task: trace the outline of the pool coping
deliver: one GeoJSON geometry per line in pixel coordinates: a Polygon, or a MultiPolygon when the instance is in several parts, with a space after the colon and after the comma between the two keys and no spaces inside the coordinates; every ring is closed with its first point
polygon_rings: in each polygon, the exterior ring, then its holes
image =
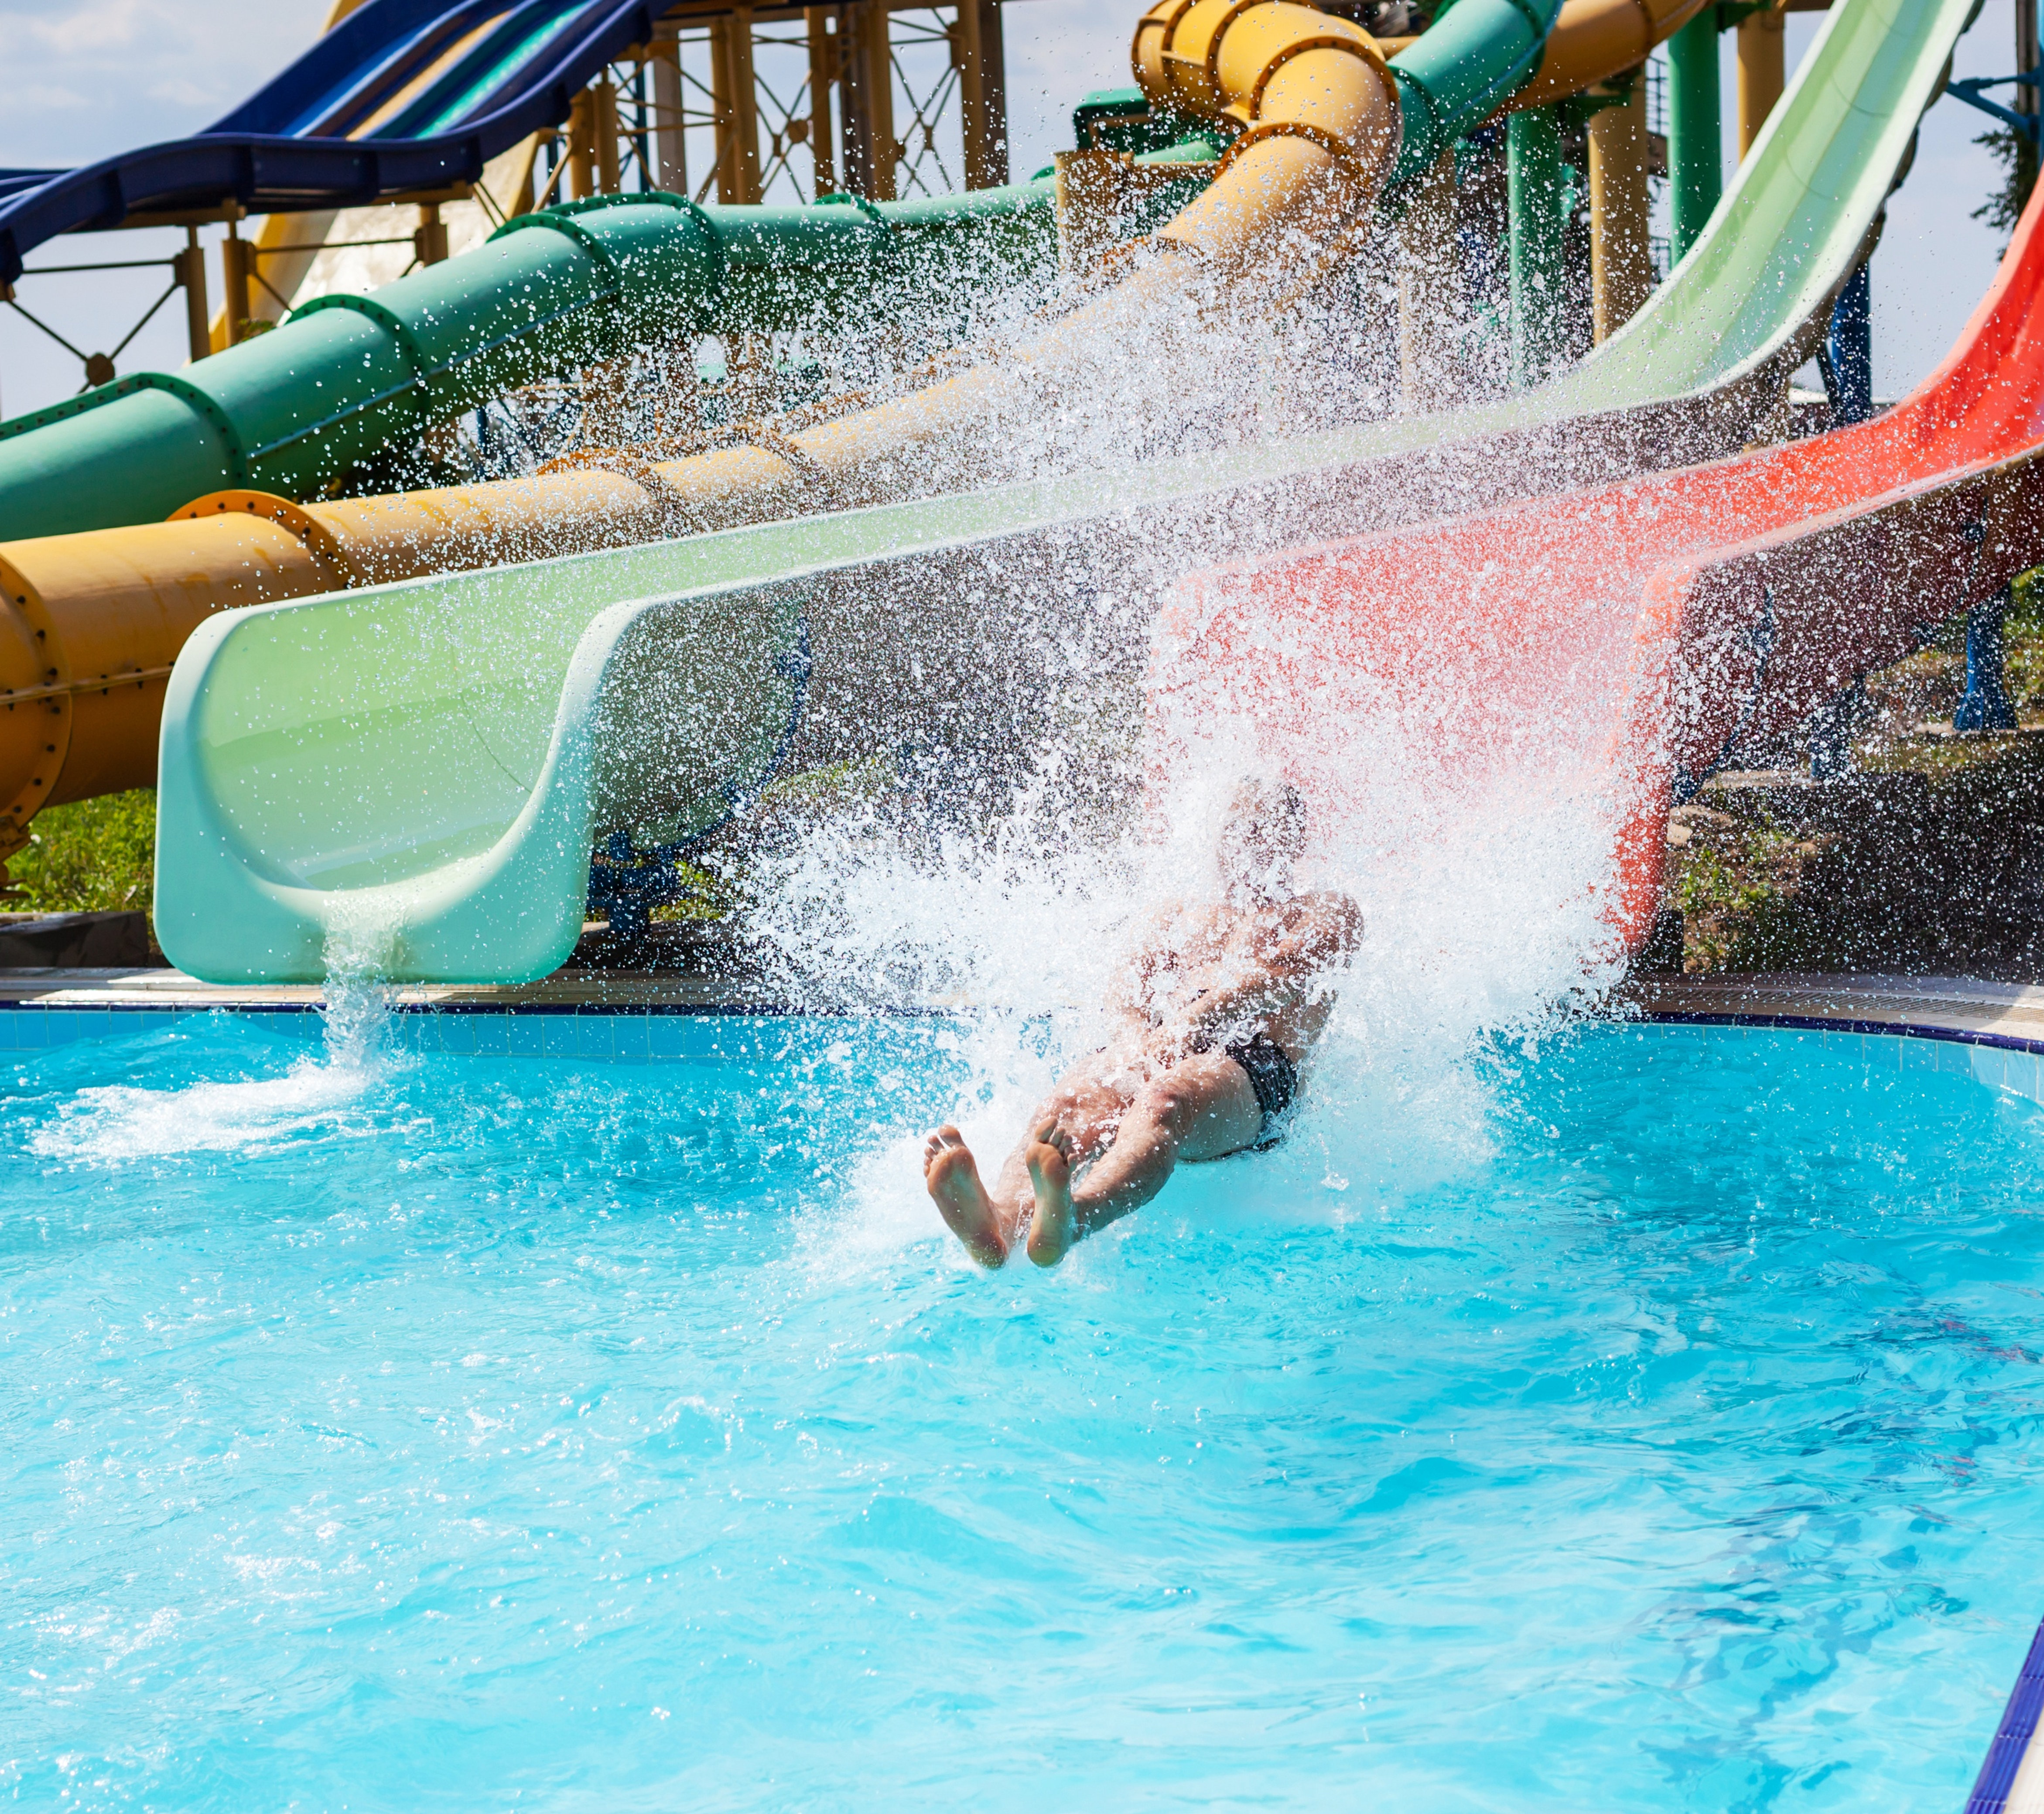
{"type": "MultiPolygon", "coordinates": [[[[1677,1024],[1759,1026],[1938,1039],[2044,1054],[2044,987],[1954,977],[1906,977],[1870,974],[1735,974],[1708,976],[1636,976],[1618,987],[1594,1012],[1596,1017],[1677,1024]]],[[[962,994],[889,1008],[820,1006],[781,998],[737,976],[567,970],[526,985],[399,985],[390,992],[390,1005],[398,1012],[444,1013],[939,1016],[969,1011],[977,1004],[962,994]]],[[[323,1007],[326,992],[318,985],[214,985],[162,967],[147,969],[0,969],[0,1009],[52,1011],[307,1012],[323,1007]]]]}
{"type": "Polygon", "coordinates": [[[1968,978],[1891,976],[1875,974],[1757,974],[1635,977],[1614,992],[1610,1005],[1620,1016],[1665,1024],[1753,1026],[1931,1039],[2044,1055],[2044,987],[1968,978]]]}
{"type": "MultiPolygon", "coordinates": [[[[1600,1012],[1612,1017],[1677,1024],[1762,1025],[1951,1039],[2044,1051],[2044,987],[1960,978],[1816,974],[1632,978],[1611,993],[1600,1012]]],[[[390,993],[390,1006],[402,1012],[438,1012],[769,1014],[945,1014],[968,1011],[977,1004],[963,994],[884,1009],[816,1006],[784,1000],[735,977],[665,973],[566,971],[524,985],[444,984],[396,986],[390,993]]],[[[162,966],[147,969],[0,969],[0,1008],[309,1011],[324,1006],[327,994],[321,985],[219,985],[162,966]]]]}

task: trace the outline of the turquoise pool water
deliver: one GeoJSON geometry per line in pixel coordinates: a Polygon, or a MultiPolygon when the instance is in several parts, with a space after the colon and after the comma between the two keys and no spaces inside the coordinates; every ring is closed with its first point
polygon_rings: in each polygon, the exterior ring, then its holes
{"type": "Polygon", "coordinates": [[[403,1055],[335,1065],[288,1021],[216,1018],[7,1061],[0,1261],[0,1788],[25,1805],[103,1809],[1384,1807],[1423,1810],[1957,1809],[2043,1605],[2044,1113],[1890,1041],[1677,1028],[1604,1029],[1474,1063],[1420,1101],[1331,1074],[1286,1148],[1205,1169],[1058,1274],[976,1275],[931,1230],[912,1168],[914,1132],[977,1093],[991,1032],[930,1023],[670,1022],[670,1063],[403,1055]]]}

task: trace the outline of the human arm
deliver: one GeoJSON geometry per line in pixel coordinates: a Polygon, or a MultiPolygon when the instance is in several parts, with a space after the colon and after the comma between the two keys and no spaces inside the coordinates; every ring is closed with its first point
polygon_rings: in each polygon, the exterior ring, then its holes
{"type": "Polygon", "coordinates": [[[1123,961],[1116,966],[1104,1002],[1110,1024],[1120,1031],[1146,1040],[1155,1032],[1151,1000],[1158,973],[1174,967],[1178,961],[1170,936],[1181,909],[1174,903],[1158,910],[1141,924],[1128,947],[1123,961]]]}
{"type": "Polygon", "coordinates": [[[1163,1036],[1179,1050],[1204,1051],[1227,1029],[1280,1020],[1311,997],[1324,976],[1360,945],[1362,931],[1362,912],[1353,900],[1343,894],[1325,893],[1300,897],[1287,904],[1257,930],[1250,959],[1231,975],[1201,992],[1163,1036]]]}

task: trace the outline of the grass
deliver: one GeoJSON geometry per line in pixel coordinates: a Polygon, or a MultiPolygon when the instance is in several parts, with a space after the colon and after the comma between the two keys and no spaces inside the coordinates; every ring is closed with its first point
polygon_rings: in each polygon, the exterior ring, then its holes
{"type": "Polygon", "coordinates": [[[0,901],[7,911],[60,912],[149,909],[152,904],[156,794],[149,788],[50,808],[36,817],[30,826],[30,843],[6,865],[12,886],[0,901]]]}

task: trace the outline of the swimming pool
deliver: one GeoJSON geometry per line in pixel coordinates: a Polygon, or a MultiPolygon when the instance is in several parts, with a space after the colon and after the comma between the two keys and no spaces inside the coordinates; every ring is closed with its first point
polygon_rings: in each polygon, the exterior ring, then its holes
{"type": "Polygon", "coordinates": [[[916,1132],[989,1090],[986,1042],[1029,1037],[946,1022],[674,1019],[656,1034],[667,1063],[390,1052],[328,1061],[302,1017],[213,1016],[6,1060],[0,1369],[0,1783],[25,1804],[83,1808],[1264,1806],[1499,1809],[1958,1808],[2038,1614],[2044,1334],[2044,1109],[1946,1070],[1929,1042],[1725,1029],[1604,1027],[1488,1056],[1403,1101],[1330,1075],[1296,1138],[1270,1157],[1204,1168],[1056,1274],[978,1275],[936,1232],[913,1171],[916,1132]]]}

